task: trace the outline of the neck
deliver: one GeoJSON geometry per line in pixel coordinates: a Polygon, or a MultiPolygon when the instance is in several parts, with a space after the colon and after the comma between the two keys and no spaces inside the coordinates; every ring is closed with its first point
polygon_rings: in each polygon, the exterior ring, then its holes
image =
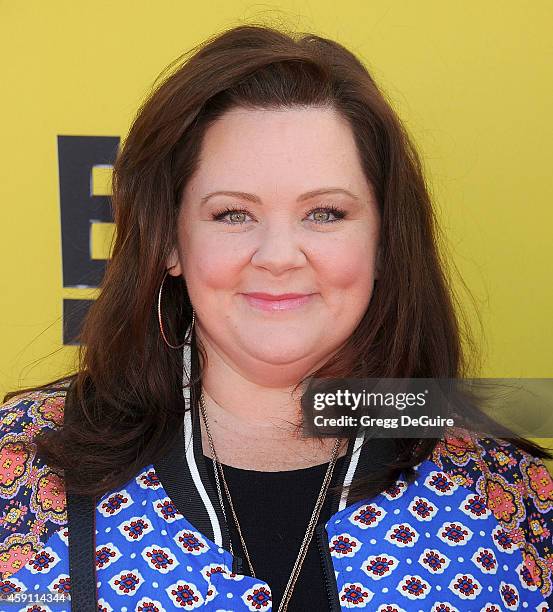
{"type": "MultiPolygon", "coordinates": [[[[221,463],[245,469],[268,470],[295,469],[320,464],[330,460],[335,438],[310,438],[302,436],[301,387],[294,393],[294,382],[269,387],[239,371],[207,344],[202,342],[209,361],[202,374],[202,390],[209,426],[217,455],[221,463]]],[[[211,456],[211,450],[202,418],[202,446],[205,456],[211,456]]],[[[343,439],[338,454],[338,458],[346,452],[347,439],[343,439]]],[[[295,382],[302,380],[300,375],[295,382]]]]}
{"type": "Polygon", "coordinates": [[[216,369],[211,369],[203,374],[202,387],[203,396],[210,423],[219,430],[224,430],[227,436],[239,439],[247,435],[255,435],[256,439],[277,442],[301,440],[301,424],[302,420],[300,398],[293,395],[293,388],[266,388],[246,380],[239,376],[221,376],[216,369]]]}
{"type": "Polygon", "coordinates": [[[306,364],[289,364],[283,365],[263,364],[247,364],[243,370],[230,356],[222,353],[210,343],[209,338],[202,335],[200,339],[207,356],[207,363],[202,372],[202,386],[205,402],[210,414],[214,414],[220,425],[237,432],[256,431],[258,436],[280,439],[295,439],[301,436],[300,426],[302,422],[301,403],[301,386],[294,392],[295,385],[309,374],[309,370],[306,364]]]}

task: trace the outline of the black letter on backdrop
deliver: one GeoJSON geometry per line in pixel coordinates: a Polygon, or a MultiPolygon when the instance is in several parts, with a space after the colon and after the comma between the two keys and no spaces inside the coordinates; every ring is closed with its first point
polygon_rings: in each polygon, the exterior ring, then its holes
{"type": "MultiPolygon", "coordinates": [[[[91,259],[91,225],[95,222],[114,222],[109,196],[96,196],[92,194],[92,167],[113,164],[120,141],[119,137],[83,136],[58,136],[58,153],[63,275],[63,287],[99,287],[105,271],[107,260],[91,259]]],[[[63,299],[63,343],[67,345],[77,345],[82,323],[92,300],[63,299]]]]}

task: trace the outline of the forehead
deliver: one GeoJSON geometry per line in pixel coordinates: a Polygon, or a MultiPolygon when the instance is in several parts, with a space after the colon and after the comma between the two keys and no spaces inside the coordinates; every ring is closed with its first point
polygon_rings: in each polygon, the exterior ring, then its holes
{"type": "Polygon", "coordinates": [[[198,169],[187,187],[189,193],[201,192],[214,189],[253,191],[267,190],[266,194],[275,193],[293,195],[300,191],[319,188],[323,184],[334,184],[358,192],[368,189],[351,128],[348,123],[336,110],[326,107],[302,107],[279,109],[250,109],[236,108],[229,111],[207,129],[202,144],[198,169]]]}

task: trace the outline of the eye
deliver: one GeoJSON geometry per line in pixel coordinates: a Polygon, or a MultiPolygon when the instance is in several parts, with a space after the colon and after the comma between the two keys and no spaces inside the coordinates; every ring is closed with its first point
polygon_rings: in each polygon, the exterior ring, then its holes
{"type": "Polygon", "coordinates": [[[329,206],[312,209],[308,214],[309,215],[313,214],[317,215],[317,218],[313,219],[314,222],[323,224],[332,223],[342,220],[346,215],[346,211],[332,205],[333,206],[329,206]],[[334,219],[329,219],[324,216],[330,214],[337,218],[334,219]],[[321,220],[321,214],[323,218],[321,220]]]}
{"type": "Polygon", "coordinates": [[[240,219],[240,215],[248,215],[248,211],[240,209],[235,209],[228,207],[222,210],[217,211],[212,214],[212,219],[216,221],[222,221],[226,223],[239,225],[244,222],[240,219]],[[225,217],[229,216],[230,214],[231,220],[224,220],[225,217]]]}

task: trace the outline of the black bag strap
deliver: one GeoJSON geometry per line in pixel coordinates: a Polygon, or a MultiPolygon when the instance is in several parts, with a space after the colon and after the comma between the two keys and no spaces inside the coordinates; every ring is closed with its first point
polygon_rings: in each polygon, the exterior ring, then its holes
{"type": "Polygon", "coordinates": [[[67,506],[69,553],[71,612],[98,612],[95,564],[95,515],[96,503],[94,497],[67,493],[67,506]]]}

